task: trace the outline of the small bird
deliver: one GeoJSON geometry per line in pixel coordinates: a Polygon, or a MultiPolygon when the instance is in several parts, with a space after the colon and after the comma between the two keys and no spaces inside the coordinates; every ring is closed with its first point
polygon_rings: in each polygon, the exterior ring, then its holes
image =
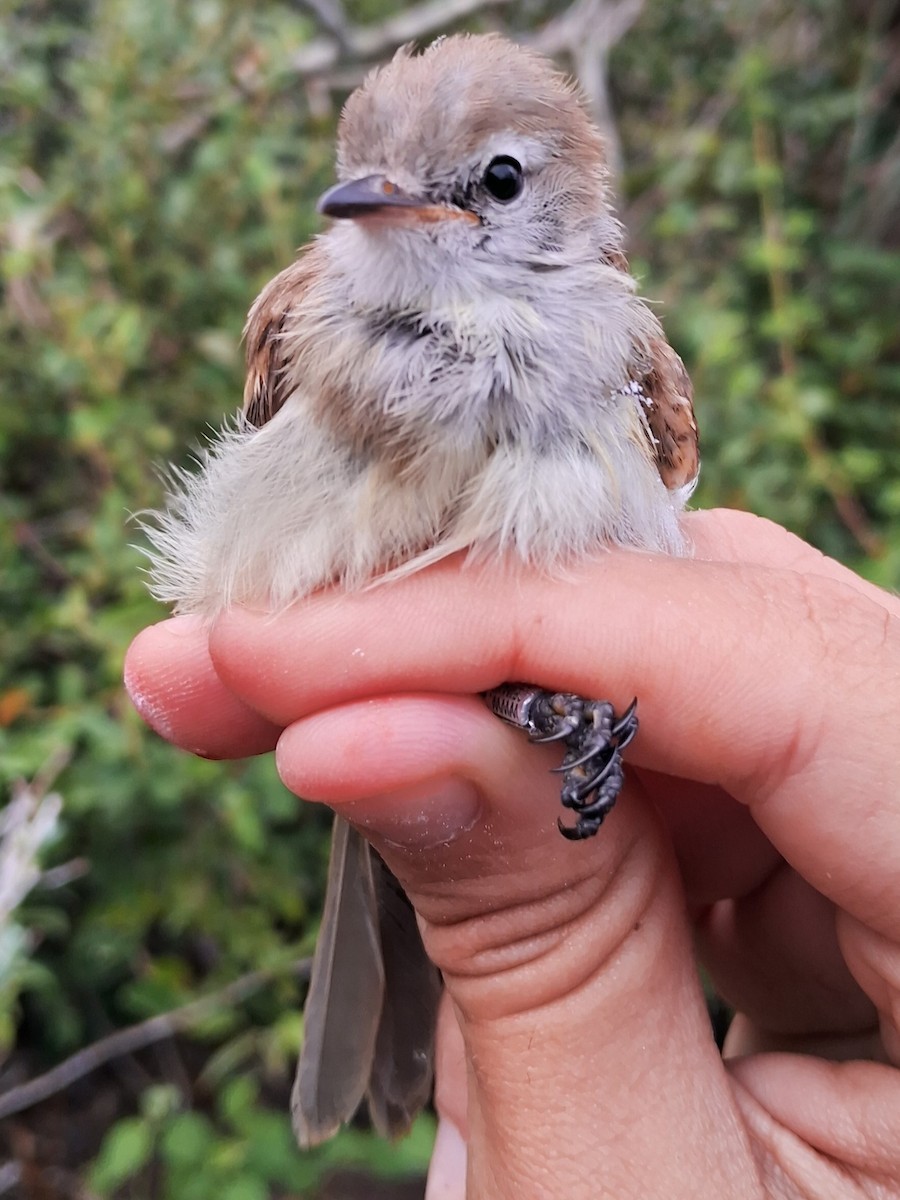
{"type": "MultiPolygon", "coordinates": [[[[690,380],[649,307],[637,297],[613,208],[602,140],[577,91],[546,58],[496,35],[453,35],[418,52],[406,46],[349,96],[338,127],[338,183],[321,197],[318,210],[334,223],[264,288],[250,310],[245,330],[248,370],[242,414],[215,439],[195,473],[178,472],[167,507],[151,527],[153,592],[180,611],[213,616],[232,603],[279,610],[322,586],[354,589],[407,574],[461,550],[474,560],[507,555],[562,577],[567,567],[613,544],[675,554],[685,551],[677,517],[696,481],[699,459],[690,380]]],[[[305,1012],[305,1039],[293,1095],[294,1128],[304,1146],[330,1137],[367,1095],[375,1127],[393,1136],[405,1130],[428,1096],[439,977],[424,957],[410,902],[357,832],[337,819],[322,924],[305,1012]]],[[[605,703],[511,683],[486,695],[492,710],[536,739],[564,743],[562,800],[577,816],[562,832],[575,838],[594,834],[622,787],[621,751],[637,729],[633,706],[620,717],[605,703]]]]}

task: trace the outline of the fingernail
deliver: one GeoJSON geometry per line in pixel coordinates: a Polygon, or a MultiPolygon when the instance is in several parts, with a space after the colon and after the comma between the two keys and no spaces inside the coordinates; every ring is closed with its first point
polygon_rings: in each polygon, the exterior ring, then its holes
{"type": "Polygon", "coordinates": [[[472,828],[478,820],[482,805],[480,791],[469,781],[458,776],[410,787],[361,802],[351,802],[340,807],[340,813],[356,825],[376,833],[398,847],[426,848],[447,843],[472,828]]]}
{"type": "Polygon", "coordinates": [[[467,1146],[458,1128],[445,1118],[439,1122],[426,1185],[425,1200],[466,1200],[467,1146]]]}

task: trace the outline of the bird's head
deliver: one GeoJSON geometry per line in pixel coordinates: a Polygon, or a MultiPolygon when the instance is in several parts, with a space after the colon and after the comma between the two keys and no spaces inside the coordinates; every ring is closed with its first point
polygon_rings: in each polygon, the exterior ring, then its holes
{"type": "Polygon", "coordinates": [[[319,200],[320,212],[354,228],[352,238],[362,258],[390,253],[395,268],[416,274],[416,262],[432,281],[437,270],[455,274],[455,268],[521,270],[522,274],[585,262],[616,262],[621,252],[621,230],[612,213],[602,141],[576,89],[544,57],[495,35],[477,36],[457,35],[438,40],[418,55],[404,46],[389,64],[372,72],[347,102],[339,125],[338,183],[319,200]]]}

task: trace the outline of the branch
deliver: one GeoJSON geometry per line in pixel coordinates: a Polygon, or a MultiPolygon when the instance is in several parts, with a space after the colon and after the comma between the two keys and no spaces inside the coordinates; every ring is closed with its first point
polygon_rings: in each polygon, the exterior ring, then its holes
{"type": "Polygon", "coordinates": [[[512,0],[426,0],[377,24],[343,28],[341,38],[335,30],[330,37],[323,36],[314,39],[300,49],[289,61],[290,68],[303,79],[313,77],[348,63],[382,58],[406,42],[430,38],[454,23],[481,12],[509,4],[512,0]]]}
{"type": "Polygon", "coordinates": [[[621,144],[608,89],[608,60],[611,52],[637,20],[643,9],[645,0],[577,0],[529,41],[535,48],[551,56],[567,54],[606,144],[609,170],[614,184],[622,174],[621,144]]]}
{"type": "Polygon", "coordinates": [[[294,0],[296,6],[306,11],[315,18],[319,25],[331,36],[337,41],[341,49],[346,52],[347,45],[348,23],[346,14],[340,0],[294,0]]]}
{"type": "MultiPolygon", "coordinates": [[[[46,1100],[115,1058],[129,1054],[188,1029],[224,1004],[238,1004],[278,975],[275,971],[258,971],[246,974],[216,992],[111,1034],[86,1047],[47,1072],[0,1095],[0,1120],[46,1100]]],[[[296,960],[291,969],[301,978],[308,976],[312,958],[296,960]]]]}
{"type": "Polygon", "coordinates": [[[553,55],[563,52],[574,54],[587,40],[600,51],[607,53],[618,43],[639,17],[643,9],[645,0],[577,0],[530,39],[532,45],[543,53],[553,55]]]}

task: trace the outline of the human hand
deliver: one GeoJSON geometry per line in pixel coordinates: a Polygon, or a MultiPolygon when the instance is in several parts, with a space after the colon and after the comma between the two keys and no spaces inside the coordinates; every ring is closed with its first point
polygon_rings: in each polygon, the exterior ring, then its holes
{"type": "MultiPolygon", "coordinates": [[[[466,1075],[456,1068],[446,1019],[437,1095],[440,1115],[467,1140],[470,1197],[692,1197],[900,1195],[900,881],[900,762],[895,733],[900,687],[900,604],[774,526],[737,513],[712,512],[686,519],[697,552],[693,562],[614,551],[559,585],[510,568],[460,569],[455,561],[363,595],[316,597],[275,619],[233,610],[208,635],[191,620],[146,629],[130,651],[126,673],[139,708],[165,737],[193,751],[228,758],[277,746],[278,769],[292,791],[326,801],[366,829],[417,905],[428,951],[442,969],[465,1049],[466,1075]],[[555,755],[495,721],[473,693],[511,678],[611,699],[620,708],[638,694],[642,728],[631,748],[627,792],[597,838],[574,846],[556,835],[555,755]],[[711,1041],[691,938],[717,987],[737,1009],[722,1061],[711,1041]]],[[[444,1166],[439,1157],[431,1184],[435,1198],[444,1166]]]]}

